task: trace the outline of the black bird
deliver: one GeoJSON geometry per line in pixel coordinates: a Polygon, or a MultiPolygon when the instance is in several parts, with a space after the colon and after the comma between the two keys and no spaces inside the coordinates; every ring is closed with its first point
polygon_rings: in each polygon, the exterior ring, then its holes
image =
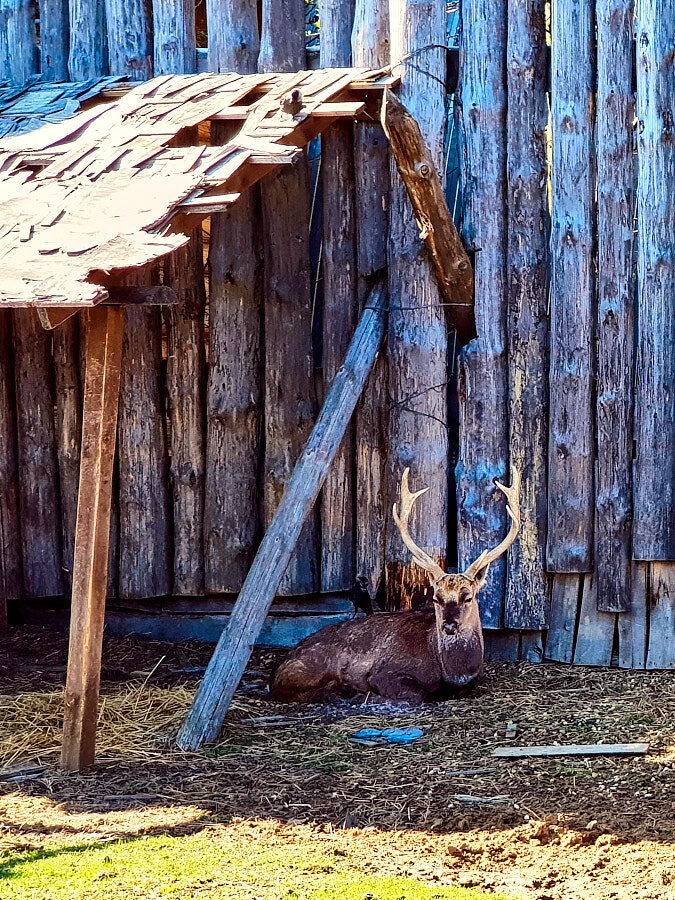
{"type": "Polygon", "coordinates": [[[372,601],[367,587],[368,579],[363,576],[358,576],[355,583],[349,592],[349,598],[354,607],[354,618],[360,609],[368,616],[373,615],[372,601]]]}

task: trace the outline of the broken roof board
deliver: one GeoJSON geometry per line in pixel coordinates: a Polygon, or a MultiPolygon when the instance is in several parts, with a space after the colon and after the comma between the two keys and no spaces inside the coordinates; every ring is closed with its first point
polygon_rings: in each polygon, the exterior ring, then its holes
{"type": "Polygon", "coordinates": [[[328,69],[287,74],[162,76],[130,88],[122,84],[104,92],[108,101],[60,122],[0,142],[0,306],[58,307],[61,313],[95,304],[106,297],[109,272],[147,264],[186,243],[189,238],[171,227],[176,212],[208,215],[208,192],[218,190],[220,208],[235,200],[240,190],[283,161],[291,161],[310,137],[341,116],[352,116],[363,109],[363,103],[345,102],[396,83],[388,72],[357,69],[328,69]],[[170,146],[177,133],[207,121],[242,119],[240,131],[222,146],[170,146]],[[302,108],[295,116],[282,109],[282,99],[296,87],[301,92],[302,108]]]}

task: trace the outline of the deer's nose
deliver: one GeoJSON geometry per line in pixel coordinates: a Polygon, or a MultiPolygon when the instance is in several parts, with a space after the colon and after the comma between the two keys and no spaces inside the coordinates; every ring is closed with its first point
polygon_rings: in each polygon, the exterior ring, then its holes
{"type": "Polygon", "coordinates": [[[444,632],[448,635],[455,635],[458,630],[458,625],[455,623],[445,623],[443,627],[444,632]]]}

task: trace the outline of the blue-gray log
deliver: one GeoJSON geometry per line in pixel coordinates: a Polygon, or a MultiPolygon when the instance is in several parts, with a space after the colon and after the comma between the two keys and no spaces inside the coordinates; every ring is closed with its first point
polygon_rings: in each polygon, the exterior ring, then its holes
{"type": "Polygon", "coordinates": [[[675,61],[673,53],[673,26],[675,22],[675,0],[646,0],[638,5],[637,34],[637,73],[638,167],[637,200],[638,222],[637,361],[634,429],[635,433],[633,556],[639,560],[675,560],[675,316],[672,309],[675,292],[675,206],[672,201],[675,184],[675,144],[673,134],[673,109],[675,105],[675,61]]]}
{"type": "Polygon", "coordinates": [[[376,285],[362,314],[343,363],[336,375],[308,442],[299,459],[263,540],[232,612],[229,624],[219,640],[193,704],[177,737],[177,745],[184,750],[196,750],[204,741],[213,742],[217,736],[254,645],[306,519],[312,508],[339,446],[377,354],[385,330],[386,312],[386,295],[383,285],[376,285]]]}
{"type": "MultiPolygon", "coordinates": [[[[507,86],[506,82],[507,0],[463,0],[462,9],[463,21],[459,107],[462,145],[462,186],[464,201],[463,237],[467,246],[476,249],[474,272],[475,315],[478,337],[464,348],[459,359],[458,388],[460,421],[459,456],[456,471],[458,521],[458,553],[460,570],[465,568],[487,547],[498,545],[506,530],[501,497],[493,478],[504,478],[508,470],[508,393],[506,347],[506,252],[508,227],[506,193],[506,138],[507,86]]],[[[505,556],[491,565],[487,583],[480,596],[483,627],[496,628],[502,626],[506,568],[505,556]]]]}
{"type": "Polygon", "coordinates": [[[596,0],[597,60],[598,262],[596,420],[597,458],[595,494],[595,566],[599,612],[626,612],[631,608],[632,428],[633,331],[634,327],[633,241],[634,190],[633,127],[635,104],[632,83],[633,47],[633,0],[596,0]]]}
{"type": "Polygon", "coordinates": [[[508,195],[507,304],[509,426],[509,464],[522,473],[521,527],[518,539],[508,551],[504,625],[508,628],[539,629],[548,625],[550,602],[548,578],[545,569],[546,521],[547,313],[547,184],[545,135],[548,116],[547,89],[548,65],[545,26],[545,0],[513,0],[509,4],[507,52],[507,82],[509,99],[507,113],[507,191],[508,195]]]}
{"type": "Polygon", "coordinates": [[[593,364],[595,204],[594,113],[595,26],[593,0],[556,1],[552,5],[551,115],[552,123],[552,175],[550,329],[547,567],[552,572],[591,572],[593,567],[594,451],[593,364]]]}

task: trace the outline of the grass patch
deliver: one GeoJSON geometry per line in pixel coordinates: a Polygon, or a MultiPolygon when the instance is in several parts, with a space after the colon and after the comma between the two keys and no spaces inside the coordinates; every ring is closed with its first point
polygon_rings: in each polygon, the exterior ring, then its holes
{"type": "Polygon", "coordinates": [[[501,900],[495,894],[425,883],[410,878],[377,876],[360,870],[343,857],[335,855],[330,847],[308,853],[296,845],[257,852],[254,840],[242,845],[207,829],[198,834],[186,836],[145,837],[108,844],[66,846],[50,850],[10,854],[0,861],[0,897],[4,900],[123,900],[127,898],[208,898],[214,900],[394,900],[501,900]]]}

